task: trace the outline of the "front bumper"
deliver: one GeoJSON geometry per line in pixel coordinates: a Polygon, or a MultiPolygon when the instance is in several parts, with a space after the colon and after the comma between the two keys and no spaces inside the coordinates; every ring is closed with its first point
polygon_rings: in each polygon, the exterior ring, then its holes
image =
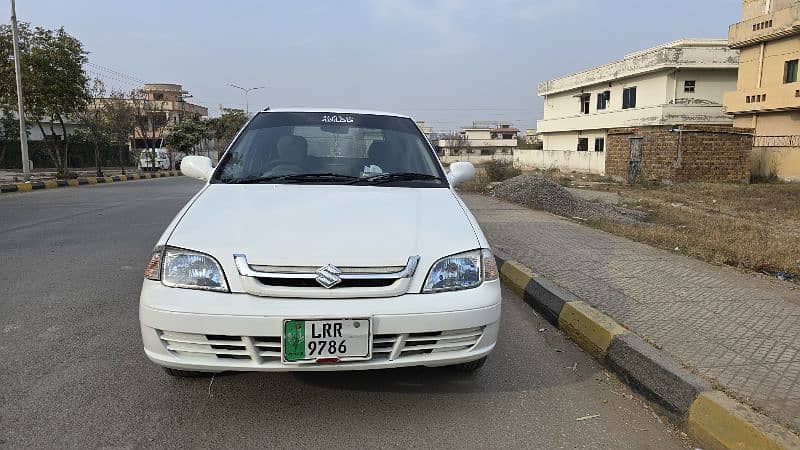
{"type": "Polygon", "coordinates": [[[472,361],[487,355],[494,348],[498,332],[501,307],[499,281],[488,282],[475,289],[434,294],[407,294],[400,297],[360,299],[282,299],[171,288],[154,281],[145,280],[140,301],[140,321],[145,352],[149,359],[160,365],[178,369],[217,372],[233,370],[244,371],[311,371],[380,369],[411,366],[443,366],[472,361]],[[365,361],[354,361],[335,364],[282,364],[280,355],[281,349],[280,338],[284,319],[322,319],[371,317],[373,338],[372,359],[365,361]]]}

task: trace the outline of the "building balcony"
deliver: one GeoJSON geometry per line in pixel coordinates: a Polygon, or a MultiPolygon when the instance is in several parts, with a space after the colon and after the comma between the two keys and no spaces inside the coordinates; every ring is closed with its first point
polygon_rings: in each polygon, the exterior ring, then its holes
{"type": "Polygon", "coordinates": [[[691,124],[726,125],[733,123],[733,118],[725,113],[721,105],[689,104],[666,104],[628,109],[607,111],[590,114],[579,114],[567,117],[547,118],[537,122],[537,132],[542,133],[548,133],[567,132],[579,130],[595,130],[644,126],[691,124]]]}
{"type": "Polygon", "coordinates": [[[729,31],[729,45],[733,48],[741,48],[793,35],[800,33],[800,3],[793,6],[775,11],[771,13],[749,19],[730,26],[729,31]]]}
{"type": "Polygon", "coordinates": [[[745,90],[725,93],[724,103],[728,113],[733,114],[745,114],[763,112],[778,111],[800,109],[800,83],[793,83],[783,85],[765,88],[745,90]]]}

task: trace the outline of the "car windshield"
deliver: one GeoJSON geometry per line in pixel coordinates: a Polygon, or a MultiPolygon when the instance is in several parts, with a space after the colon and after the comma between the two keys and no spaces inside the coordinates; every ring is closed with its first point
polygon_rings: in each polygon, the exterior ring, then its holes
{"type": "Polygon", "coordinates": [[[433,151],[412,120],[408,118],[368,114],[350,114],[315,112],[266,112],[257,114],[243,131],[220,163],[211,182],[218,183],[286,183],[376,185],[422,187],[447,187],[447,182],[433,151]]]}

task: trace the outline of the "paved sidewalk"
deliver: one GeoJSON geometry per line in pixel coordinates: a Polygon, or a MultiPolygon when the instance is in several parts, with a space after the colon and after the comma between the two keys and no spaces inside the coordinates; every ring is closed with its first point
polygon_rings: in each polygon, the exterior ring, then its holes
{"type": "Polygon", "coordinates": [[[575,294],[662,349],[686,366],[728,392],[796,430],[800,430],[800,291],[787,284],[740,272],[728,267],[719,267],[590,228],[544,212],[532,210],[485,196],[463,195],[465,201],[478,220],[492,245],[575,294]]]}

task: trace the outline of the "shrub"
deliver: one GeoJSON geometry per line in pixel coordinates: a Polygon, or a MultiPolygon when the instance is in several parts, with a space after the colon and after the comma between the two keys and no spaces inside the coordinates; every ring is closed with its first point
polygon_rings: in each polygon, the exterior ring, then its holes
{"type": "Polygon", "coordinates": [[[499,160],[491,160],[483,165],[483,166],[488,182],[500,182],[517,176],[521,174],[521,170],[515,167],[511,161],[499,160]]]}

